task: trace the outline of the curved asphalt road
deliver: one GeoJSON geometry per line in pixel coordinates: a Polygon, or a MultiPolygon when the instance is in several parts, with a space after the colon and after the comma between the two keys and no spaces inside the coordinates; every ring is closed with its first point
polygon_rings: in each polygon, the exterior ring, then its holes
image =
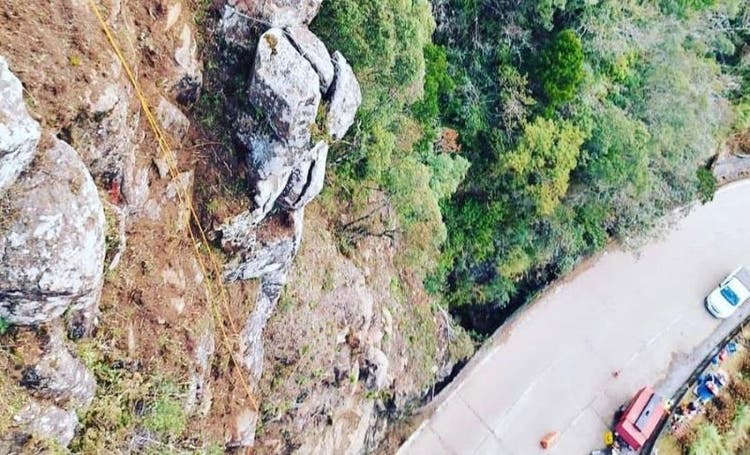
{"type": "Polygon", "coordinates": [[[750,180],[722,188],[711,203],[696,207],[663,238],[643,248],[638,256],[612,248],[566,282],[558,284],[499,331],[439,399],[439,407],[401,449],[398,454],[462,454],[523,455],[540,453],[586,454],[602,445],[602,436],[618,406],[629,399],[642,385],[653,385],[667,397],[680,385],[719,339],[750,312],[750,303],[743,306],[731,319],[723,323],[709,316],[703,305],[704,296],[739,264],[750,265],[750,180]],[[561,437],[551,450],[541,451],[538,442],[544,432],[560,430],[561,437]],[[617,378],[611,373],[619,369],[617,378]]]}

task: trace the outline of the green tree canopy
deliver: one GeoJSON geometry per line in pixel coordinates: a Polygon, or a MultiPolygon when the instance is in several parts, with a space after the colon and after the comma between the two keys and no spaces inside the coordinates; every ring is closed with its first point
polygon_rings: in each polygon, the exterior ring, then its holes
{"type": "Polygon", "coordinates": [[[575,168],[584,136],[580,130],[567,121],[558,123],[538,116],[534,121],[526,125],[523,135],[516,149],[505,156],[500,164],[500,175],[509,174],[518,188],[526,192],[536,213],[540,216],[551,215],[567,191],[571,172],[575,168]]]}
{"type": "Polygon", "coordinates": [[[568,29],[560,32],[546,49],[542,51],[539,61],[539,69],[541,82],[545,97],[552,108],[573,99],[583,78],[583,65],[584,57],[582,44],[580,39],[573,30],[568,29]]]}

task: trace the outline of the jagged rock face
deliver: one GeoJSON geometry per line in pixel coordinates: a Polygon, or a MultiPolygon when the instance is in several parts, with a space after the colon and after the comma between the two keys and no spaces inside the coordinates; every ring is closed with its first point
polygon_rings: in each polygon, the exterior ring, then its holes
{"type": "Polygon", "coordinates": [[[227,44],[248,50],[252,48],[250,45],[253,32],[254,25],[250,19],[236,8],[228,4],[224,6],[219,24],[224,40],[227,44]]]}
{"type": "Polygon", "coordinates": [[[289,37],[302,56],[308,60],[317,73],[320,80],[320,89],[323,94],[327,93],[334,79],[335,71],[330,55],[324,43],[313,33],[306,27],[292,27],[287,30],[289,37]]]}
{"type": "Polygon", "coordinates": [[[80,113],[81,121],[70,128],[71,141],[76,145],[78,153],[96,182],[106,189],[118,188],[130,210],[143,201],[137,196],[149,191],[144,181],[145,173],[136,171],[136,134],[139,118],[139,111],[132,109],[132,89],[128,82],[122,79],[124,75],[118,60],[113,58],[108,80],[94,80],[83,94],[83,104],[80,113]]]}
{"type": "Polygon", "coordinates": [[[198,100],[203,81],[202,70],[202,64],[198,56],[197,43],[193,36],[192,30],[188,24],[184,24],[179,35],[179,45],[175,51],[174,58],[177,65],[177,72],[178,80],[174,87],[177,101],[182,104],[191,104],[198,100]]]}
{"type": "Polygon", "coordinates": [[[277,203],[282,209],[289,210],[297,210],[302,208],[310,202],[322,191],[324,184],[328,145],[325,141],[321,141],[312,149],[307,154],[306,158],[292,171],[288,181],[280,197],[278,198],[277,203]]]}
{"type": "Polygon", "coordinates": [[[260,379],[262,373],[264,352],[262,338],[263,330],[275,308],[286,280],[286,274],[278,271],[264,276],[261,282],[261,286],[256,303],[256,307],[248,319],[241,334],[241,351],[244,364],[256,382],[260,379]]]}
{"type": "Polygon", "coordinates": [[[95,306],[101,289],[104,257],[105,220],[102,205],[92,178],[74,150],[64,142],[51,138],[51,145],[39,153],[35,161],[21,178],[4,193],[3,200],[5,213],[0,224],[0,316],[12,324],[25,325],[42,323],[57,317],[67,310],[90,312],[95,306]]]}
{"type": "MultiPolygon", "coordinates": [[[[39,124],[28,114],[23,98],[23,88],[20,82],[9,69],[7,62],[0,56],[0,198],[2,198],[3,190],[15,180],[22,171],[33,159],[40,136],[39,124]]],[[[0,219],[4,215],[0,213],[0,219]]]]}
{"type": "Polygon", "coordinates": [[[327,128],[329,133],[335,139],[339,139],[343,138],[350,127],[353,124],[356,113],[362,101],[362,96],[360,86],[352,69],[344,57],[340,52],[336,51],[333,55],[333,60],[335,67],[335,79],[333,84],[330,103],[327,116],[327,128]]]}
{"type": "Polygon", "coordinates": [[[337,412],[333,417],[331,426],[315,440],[305,441],[304,445],[298,449],[297,453],[302,453],[314,455],[339,454],[358,454],[369,453],[365,444],[371,423],[377,415],[374,402],[370,400],[363,401],[353,394],[343,398],[338,405],[337,412]]]}
{"type": "Polygon", "coordinates": [[[262,35],[258,43],[249,91],[249,99],[260,111],[265,113],[277,137],[290,147],[306,148],[310,141],[310,127],[315,121],[321,96],[318,76],[310,63],[292,45],[281,29],[270,29],[262,35]]]}
{"type": "Polygon", "coordinates": [[[328,145],[322,141],[309,150],[302,150],[286,146],[281,142],[270,137],[238,133],[241,142],[245,143],[248,151],[248,174],[250,178],[250,192],[255,207],[252,211],[240,216],[232,223],[223,227],[223,245],[229,249],[237,249],[228,245],[241,245],[247,232],[267,216],[276,205],[285,210],[291,211],[300,209],[315,198],[323,188],[328,145]]]}
{"type": "Polygon", "coordinates": [[[258,222],[262,219],[271,211],[276,200],[281,195],[292,172],[295,160],[300,153],[297,149],[291,149],[279,141],[268,137],[252,137],[249,144],[248,165],[248,170],[254,185],[251,191],[257,214],[258,222]]]}
{"type": "Polygon", "coordinates": [[[223,235],[222,245],[226,251],[235,251],[235,255],[226,263],[224,277],[226,281],[244,280],[256,278],[286,270],[295,256],[300,244],[302,235],[304,211],[300,210],[285,214],[280,214],[267,220],[257,228],[257,233],[255,226],[246,224],[246,217],[241,215],[231,220],[221,227],[223,235]],[[229,242],[230,238],[235,239],[234,243],[229,242]]]}
{"type": "Polygon", "coordinates": [[[39,362],[25,369],[22,377],[21,384],[31,390],[32,394],[37,397],[53,401],[56,405],[77,408],[89,406],[94,397],[96,387],[96,383],[92,374],[83,363],[72,355],[65,345],[62,327],[55,324],[48,333],[49,340],[44,347],[44,353],[39,362]]]}
{"type": "Polygon", "coordinates": [[[274,27],[285,27],[309,24],[316,15],[322,3],[322,0],[229,0],[228,4],[236,9],[240,12],[246,15],[260,20],[274,27]]]}

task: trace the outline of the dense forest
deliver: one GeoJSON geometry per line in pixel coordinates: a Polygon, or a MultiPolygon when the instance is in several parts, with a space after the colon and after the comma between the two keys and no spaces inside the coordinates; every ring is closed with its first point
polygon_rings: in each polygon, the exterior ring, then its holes
{"type": "Polygon", "coordinates": [[[649,235],[672,209],[697,199],[708,201],[717,185],[707,165],[731,135],[745,133],[750,125],[750,6],[743,0],[541,0],[342,0],[326,2],[313,27],[332,47],[341,49],[351,60],[363,86],[364,100],[354,134],[334,151],[331,199],[349,201],[352,221],[338,226],[342,246],[362,235],[388,235],[403,244],[403,265],[422,279],[426,288],[460,317],[469,308],[492,314],[570,269],[583,258],[602,249],[611,241],[637,242],[649,235]]]}

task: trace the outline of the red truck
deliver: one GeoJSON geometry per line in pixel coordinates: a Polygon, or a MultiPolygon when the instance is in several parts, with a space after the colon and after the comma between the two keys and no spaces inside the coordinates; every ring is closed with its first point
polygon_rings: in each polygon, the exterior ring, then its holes
{"type": "Polygon", "coordinates": [[[644,387],[636,394],[625,409],[614,427],[615,435],[633,450],[640,450],[645,443],[657,428],[659,423],[667,414],[664,399],[660,396],[650,387],[644,387]]]}

